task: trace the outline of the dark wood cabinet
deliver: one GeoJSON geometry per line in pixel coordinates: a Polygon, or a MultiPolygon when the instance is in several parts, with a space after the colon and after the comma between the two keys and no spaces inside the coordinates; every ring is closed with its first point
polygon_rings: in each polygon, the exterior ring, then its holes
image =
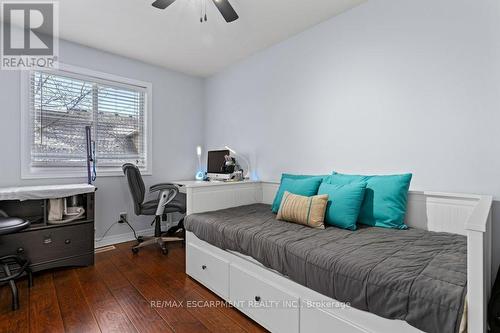
{"type": "Polygon", "coordinates": [[[47,220],[48,214],[48,200],[6,201],[0,201],[0,208],[10,216],[22,217],[31,221],[30,227],[18,233],[0,236],[0,256],[11,254],[24,254],[31,262],[32,271],[38,271],[56,267],[71,266],[85,266],[94,264],[94,213],[95,193],[88,193],[78,195],[85,210],[85,214],[81,219],[62,224],[49,224],[47,220]]]}

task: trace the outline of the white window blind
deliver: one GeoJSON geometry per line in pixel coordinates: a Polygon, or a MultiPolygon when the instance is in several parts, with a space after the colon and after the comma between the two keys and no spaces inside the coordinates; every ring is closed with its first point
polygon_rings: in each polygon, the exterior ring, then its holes
{"type": "Polygon", "coordinates": [[[127,162],[132,162],[145,169],[147,161],[147,155],[145,132],[145,115],[146,89],[138,86],[68,74],[55,74],[51,72],[33,71],[30,75],[30,117],[32,126],[31,159],[31,167],[80,167],[86,164],[85,126],[90,125],[92,129],[92,138],[96,143],[96,163],[98,168],[117,167],[127,162]]]}

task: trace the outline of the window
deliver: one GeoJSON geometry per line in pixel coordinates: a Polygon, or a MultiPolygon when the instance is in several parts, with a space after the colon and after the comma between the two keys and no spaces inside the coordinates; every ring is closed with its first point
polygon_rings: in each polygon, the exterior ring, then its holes
{"type": "Polygon", "coordinates": [[[86,157],[85,126],[92,126],[92,139],[95,143],[96,164],[98,175],[110,175],[121,174],[121,165],[127,162],[135,163],[147,174],[150,170],[150,134],[147,121],[149,117],[147,101],[151,98],[151,88],[149,84],[116,77],[107,74],[78,70],[41,71],[35,70],[28,73],[28,96],[27,115],[23,120],[23,126],[29,128],[23,146],[26,152],[23,164],[23,174],[26,178],[47,175],[51,177],[85,175],[86,157]]]}

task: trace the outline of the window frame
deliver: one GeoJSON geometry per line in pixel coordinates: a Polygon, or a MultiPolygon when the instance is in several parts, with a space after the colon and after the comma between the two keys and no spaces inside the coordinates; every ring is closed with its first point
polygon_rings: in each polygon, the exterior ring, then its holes
{"type": "MultiPolygon", "coordinates": [[[[152,175],[152,83],[129,78],[66,64],[59,63],[58,69],[46,70],[31,70],[21,71],[20,76],[21,90],[21,99],[20,103],[21,109],[21,132],[20,144],[21,162],[21,179],[71,178],[87,178],[87,173],[86,168],[74,167],[35,167],[31,165],[32,133],[32,122],[30,110],[30,74],[36,71],[40,71],[72,77],[97,83],[112,84],[118,87],[130,88],[130,86],[135,86],[145,90],[144,125],[144,134],[146,158],[146,166],[140,170],[143,175],[152,175]]],[[[97,165],[97,176],[124,176],[121,167],[101,166],[97,165]]]]}

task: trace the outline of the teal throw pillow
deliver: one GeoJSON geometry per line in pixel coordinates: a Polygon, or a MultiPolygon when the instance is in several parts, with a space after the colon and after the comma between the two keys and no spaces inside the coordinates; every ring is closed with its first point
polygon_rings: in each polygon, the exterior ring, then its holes
{"type": "Polygon", "coordinates": [[[337,227],[350,230],[356,230],[356,225],[365,194],[366,182],[356,182],[338,185],[339,184],[329,184],[324,182],[319,186],[318,195],[325,194],[329,194],[325,216],[325,223],[337,227]]]}
{"type": "Polygon", "coordinates": [[[283,174],[281,183],[279,188],[276,194],[272,207],[272,212],[277,213],[279,209],[284,192],[287,191],[294,194],[305,196],[313,196],[317,194],[319,187],[323,180],[324,176],[313,176],[302,178],[287,177],[283,174]]]}
{"type": "Polygon", "coordinates": [[[408,229],[404,222],[406,211],[408,190],[411,182],[412,174],[364,176],[366,175],[349,175],[334,173],[329,178],[328,182],[332,184],[341,185],[363,182],[366,182],[365,196],[363,201],[358,219],[358,223],[372,226],[399,229],[408,229]]]}

